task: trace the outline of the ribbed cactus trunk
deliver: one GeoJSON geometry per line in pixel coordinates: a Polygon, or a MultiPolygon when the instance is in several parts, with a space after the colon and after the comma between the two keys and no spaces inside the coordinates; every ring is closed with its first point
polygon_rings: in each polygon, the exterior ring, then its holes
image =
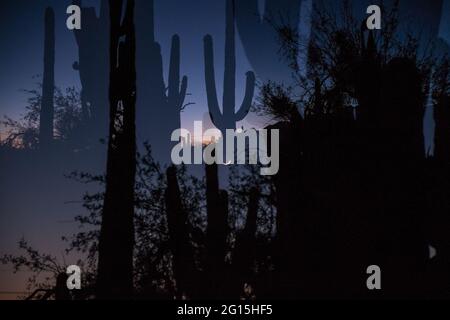
{"type": "Polygon", "coordinates": [[[181,299],[185,296],[189,297],[191,292],[190,283],[192,284],[193,268],[193,251],[191,247],[189,238],[188,217],[186,212],[183,207],[177,175],[176,166],[172,166],[167,169],[167,188],[165,192],[165,200],[170,242],[170,246],[173,257],[173,271],[176,282],[176,298],[181,299]]]}
{"type": "Polygon", "coordinates": [[[99,251],[97,293],[99,299],[110,298],[129,298],[133,291],[133,259],[134,237],[134,194],[136,163],[135,118],[136,87],[135,48],[134,10],[134,0],[128,0],[122,24],[122,0],[110,0],[111,33],[110,48],[110,87],[109,91],[110,107],[110,115],[106,187],[99,244],[99,251]]]}
{"type": "Polygon", "coordinates": [[[235,19],[234,0],[226,0],[226,28],[225,51],[225,68],[224,75],[223,106],[221,111],[220,109],[217,94],[215,80],[213,45],[213,41],[212,36],[208,35],[204,38],[205,77],[208,106],[211,118],[214,124],[224,135],[227,129],[236,129],[236,123],[243,120],[246,117],[250,110],[253,98],[255,85],[255,76],[253,72],[247,72],[246,87],[245,96],[242,104],[238,111],[235,110],[235,81],[236,67],[235,44],[235,19]]]}
{"type": "Polygon", "coordinates": [[[49,7],[46,9],[45,16],[44,64],[44,69],[42,91],[42,97],[40,115],[39,139],[40,149],[48,149],[51,145],[53,140],[54,120],[54,95],[55,81],[54,76],[55,54],[55,17],[53,9],[49,7]]]}
{"type": "Polygon", "coordinates": [[[218,168],[217,164],[206,165],[206,192],[207,214],[206,249],[206,267],[207,277],[206,292],[209,297],[220,297],[223,293],[225,265],[226,243],[228,231],[228,195],[226,191],[219,189],[218,168]]]}

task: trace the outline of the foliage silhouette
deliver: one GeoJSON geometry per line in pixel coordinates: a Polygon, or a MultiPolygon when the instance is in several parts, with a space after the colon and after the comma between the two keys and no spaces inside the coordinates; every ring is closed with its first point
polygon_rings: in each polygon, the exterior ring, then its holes
{"type": "MultiPolygon", "coordinates": [[[[54,90],[54,139],[53,144],[74,147],[81,146],[78,136],[82,126],[82,114],[80,92],[74,87],[70,87],[63,90],[57,87],[54,90]]],[[[37,89],[23,90],[28,96],[25,114],[19,120],[15,120],[7,116],[0,122],[6,129],[6,136],[2,143],[5,146],[11,149],[18,148],[37,150],[39,146],[39,121],[42,102],[42,85],[38,84],[37,89]]]]}
{"type": "MultiPolygon", "coordinates": [[[[264,84],[255,110],[274,119],[274,124],[267,128],[280,130],[280,171],[275,177],[260,176],[258,166],[232,166],[227,188],[219,178],[219,166],[206,165],[203,180],[188,175],[188,168],[181,166],[162,169],[152,155],[148,144],[144,145],[145,155],[135,149],[134,124],[135,77],[133,47],[132,2],[129,0],[124,22],[125,42],[120,45],[118,65],[112,64],[111,85],[111,130],[107,174],[99,176],[75,172],[71,177],[81,181],[100,183],[105,190],[84,196],[84,205],[90,214],[77,217],[77,222],[88,228],[68,239],[70,250],[86,254],[86,267],[89,271],[89,283],[97,298],[232,299],[297,298],[448,298],[450,292],[448,219],[450,174],[449,105],[449,57],[438,60],[433,52],[421,51],[417,38],[399,37],[397,4],[387,12],[386,28],[376,32],[366,30],[352,14],[351,8],[344,7],[340,18],[333,12],[320,11],[316,14],[314,38],[309,45],[309,68],[306,77],[292,60],[290,65],[301,92],[270,81],[264,84]],[[434,153],[426,153],[423,134],[423,119],[429,91],[432,95],[436,128],[434,153]],[[374,263],[382,268],[382,291],[367,291],[365,270],[374,263]],[[437,257],[430,257],[430,245],[437,249],[437,257]],[[117,266],[118,259],[127,265],[117,266]]],[[[234,78],[233,0],[227,2],[227,79],[234,78]]],[[[287,59],[298,60],[298,38],[288,24],[278,30],[287,59]]],[[[111,46],[112,57],[117,52],[120,9],[116,2],[111,2],[113,40],[111,46]]],[[[212,40],[207,36],[205,50],[209,80],[213,80],[212,40]]],[[[4,257],[3,262],[33,268],[30,258],[4,257]]],[[[224,94],[224,110],[212,119],[221,122],[231,97],[224,94]]],[[[231,117],[221,126],[216,123],[220,129],[235,128],[236,119],[231,117]]],[[[210,94],[217,102],[214,82],[207,82],[210,94]]],[[[37,263],[34,271],[46,270],[46,265],[37,263]]],[[[234,92],[234,80],[224,86],[234,92]]],[[[179,90],[179,76],[173,88],[179,90]]]]}

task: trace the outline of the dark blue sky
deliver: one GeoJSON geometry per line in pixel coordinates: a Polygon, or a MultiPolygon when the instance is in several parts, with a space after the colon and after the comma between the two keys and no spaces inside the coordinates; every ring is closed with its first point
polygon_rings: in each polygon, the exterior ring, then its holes
{"type": "MultiPolygon", "coordinates": [[[[0,66],[2,70],[0,77],[0,114],[16,115],[23,110],[24,95],[18,90],[32,88],[36,81],[31,78],[42,73],[43,57],[43,33],[44,27],[43,22],[44,10],[47,5],[52,5],[55,9],[58,26],[63,26],[66,1],[20,0],[16,1],[1,1],[1,20],[0,36],[3,41],[0,53],[0,66]]],[[[76,49],[72,34],[65,28],[57,27],[57,61],[56,74],[58,84],[63,86],[77,84],[77,74],[71,70],[71,62],[75,59],[76,49]]]]}
{"type": "MultiPolygon", "coordinates": [[[[39,79],[33,79],[33,76],[42,74],[43,44],[43,17],[45,7],[50,5],[54,8],[56,15],[56,84],[61,87],[72,86],[80,87],[78,75],[72,68],[72,63],[77,60],[77,49],[73,34],[65,28],[66,8],[71,2],[70,0],[16,0],[12,1],[1,1],[0,8],[2,49],[0,53],[0,115],[6,114],[16,117],[24,110],[26,96],[19,89],[31,89],[39,79]]],[[[183,113],[183,125],[189,128],[192,120],[201,120],[207,110],[204,89],[203,60],[203,44],[202,39],[205,34],[213,34],[215,44],[217,86],[221,97],[223,67],[224,1],[216,0],[193,0],[189,1],[169,0],[155,0],[155,27],[156,39],[161,45],[164,58],[165,78],[167,76],[169,48],[171,36],[176,33],[180,35],[182,43],[182,73],[189,76],[189,92],[193,95],[187,98],[196,104],[183,113]]],[[[245,73],[251,69],[238,38],[237,43],[237,91],[236,96],[238,103],[242,98],[245,73]]],[[[420,12],[420,16],[410,19],[419,25],[421,20],[426,20],[430,11],[425,8],[434,6],[426,1],[410,0],[403,3],[404,13],[408,9],[415,13],[420,12]]],[[[450,26],[448,17],[441,26],[441,35],[449,40],[450,26]]],[[[354,1],[363,16],[365,3],[370,1],[354,1]]],[[[84,0],[84,6],[94,6],[98,4],[98,0],[84,0]]],[[[450,0],[446,0],[444,12],[450,13],[450,0]]],[[[261,6],[265,2],[260,0],[261,6]]]]}
{"type": "MultiPolygon", "coordinates": [[[[72,70],[72,63],[78,59],[74,35],[65,26],[66,15],[65,11],[71,0],[13,0],[0,2],[0,12],[2,48],[0,52],[0,116],[7,115],[17,117],[23,112],[26,104],[26,95],[19,90],[34,88],[39,79],[33,79],[33,76],[42,74],[43,56],[44,11],[47,6],[54,7],[56,18],[56,54],[55,79],[57,87],[80,86],[78,73],[72,70]]],[[[70,223],[75,215],[80,214],[82,210],[78,201],[86,190],[84,185],[66,180],[63,175],[68,173],[61,169],[58,174],[59,178],[37,178],[32,173],[35,169],[31,167],[15,175],[8,175],[10,161],[0,168],[0,255],[17,251],[17,241],[23,236],[34,246],[53,253],[59,257],[65,246],[60,240],[60,236],[72,234],[76,229],[76,224],[70,223]]],[[[181,36],[182,54],[182,73],[189,76],[189,87],[188,92],[192,94],[188,100],[197,103],[183,113],[184,122],[191,123],[195,120],[202,120],[204,114],[207,110],[204,89],[203,46],[203,36],[208,33],[213,35],[216,59],[217,86],[220,97],[222,88],[225,17],[225,6],[223,1],[199,0],[192,1],[166,0],[155,0],[155,19],[156,39],[161,45],[164,58],[164,75],[167,79],[170,42],[173,34],[177,33],[181,36]]],[[[27,273],[12,274],[12,270],[5,266],[0,266],[0,291],[24,291],[27,273]]],[[[242,88],[245,80],[245,74],[250,68],[241,46],[237,40],[237,88],[242,88]]],[[[93,6],[99,3],[94,0],[83,0],[84,6],[93,6]]],[[[237,99],[242,100],[243,90],[237,89],[237,99]]]]}
{"type": "MultiPolygon", "coordinates": [[[[56,14],[56,84],[61,87],[74,86],[80,87],[78,73],[72,69],[72,63],[77,60],[77,48],[73,34],[65,28],[66,8],[72,0],[0,0],[0,116],[7,115],[17,117],[24,111],[26,96],[19,89],[32,89],[39,80],[32,77],[43,73],[43,20],[45,7],[52,6],[56,14]]],[[[194,120],[202,120],[203,114],[207,111],[204,87],[203,38],[204,34],[212,34],[214,38],[217,89],[220,98],[222,93],[225,5],[223,0],[155,0],[155,21],[156,39],[161,45],[164,58],[165,77],[167,77],[169,48],[172,34],[178,33],[181,37],[182,53],[182,73],[189,76],[189,102],[196,102],[183,115],[183,126],[190,129],[194,120]]],[[[60,252],[59,236],[70,234],[73,230],[73,225],[57,222],[71,220],[75,214],[80,214],[78,206],[62,205],[67,201],[79,200],[81,192],[79,185],[70,183],[54,195],[51,204],[39,202],[39,195],[30,191],[25,201],[19,204],[15,201],[0,202],[0,254],[15,249],[17,240],[23,235],[38,247],[43,247],[54,252],[60,252]]],[[[58,185],[61,181],[44,181],[44,183],[24,179],[4,180],[0,187],[7,185],[8,190],[0,190],[0,200],[12,199],[14,190],[20,190],[20,183],[29,185],[29,190],[39,190],[51,187],[52,183],[58,185]]],[[[244,89],[245,73],[251,68],[238,37],[237,42],[237,84],[236,97],[238,105],[242,99],[244,89]]],[[[417,24],[428,20],[427,16],[431,10],[427,10],[427,6],[432,7],[435,0],[428,1],[408,0],[403,2],[403,10],[414,12],[410,20],[417,24]]],[[[10,270],[0,269],[0,290],[16,290],[23,284],[23,276],[18,282],[11,277],[10,270]]],[[[447,16],[440,25],[441,36],[450,42],[450,0],[445,0],[444,12],[447,16]]],[[[372,1],[362,0],[357,2],[364,16],[364,4],[372,1]]],[[[97,5],[97,0],[84,0],[84,6],[97,5]]],[[[431,122],[428,116],[427,123],[427,135],[430,142],[431,122]]],[[[303,19],[301,19],[304,33],[308,33],[303,19]]]]}
{"type": "MultiPolygon", "coordinates": [[[[56,16],[56,85],[62,87],[74,85],[80,87],[78,75],[72,68],[72,63],[77,60],[77,49],[73,34],[65,28],[66,10],[67,6],[72,1],[52,0],[16,0],[14,1],[1,1],[1,20],[0,37],[3,43],[0,57],[0,115],[6,114],[17,117],[23,111],[26,97],[19,89],[31,89],[39,79],[33,79],[33,76],[42,74],[43,44],[43,18],[45,7],[50,5],[54,8],[56,16]]],[[[161,1],[155,0],[155,20],[156,40],[161,44],[165,67],[164,76],[167,77],[171,35],[178,33],[181,38],[182,51],[181,72],[189,76],[189,85],[188,92],[192,94],[188,99],[197,104],[184,112],[183,118],[187,121],[201,120],[203,115],[207,110],[204,91],[203,50],[203,35],[212,34],[214,38],[216,61],[217,86],[220,94],[223,71],[224,25],[224,1],[203,0],[185,1],[169,0],[161,1]]],[[[250,68],[238,38],[237,45],[237,88],[241,88],[245,81],[245,74],[250,68]]],[[[84,0],[84,6],[96,5],[98,1],[92,0],[84,0]]],[[[237,100],[241,99],[244,91],[237,89],[237,100]]]]}

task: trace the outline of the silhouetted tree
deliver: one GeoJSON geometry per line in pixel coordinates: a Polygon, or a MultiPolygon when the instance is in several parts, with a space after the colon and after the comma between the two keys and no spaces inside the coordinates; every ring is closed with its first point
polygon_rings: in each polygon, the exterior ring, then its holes
{"type": "MultiPolygon", "coordinates": [[[[11,148],[19,148],[33,150],[37,150],[39,143],[39,126],[42,101],[42,85],[39,83],[38,88],[29,90],[22,91],[28,95],[25,108],[26,112],[17,120],[4,115],[4,120],[0,121],[1,124],[7,129],[6,133],[6,137],[2,143],[11,148]]],[[[54,144],[69,147],[73,147],[77,146],[78,136],[82,121],[82,117],[80,93],[76,88],[70,87],[63,90],[57,87],[54,90],[54,144]]]]}
{"type": "MultiPolygon", "coordinates": [[[[269,84],[262,91],[262,105],[270,115],[283,121],[270,127],[280,129],[280,153],[280,171],[274,179],[277,208],[277,256],[275,269],[278,274],[279,291],[293,297],[324,297],[364,295],[364,287],[357,275],[376,260],[386,273],[385,296],[416,295],[424,285],[419,279],[424,273],[427,250],[423,224],[425,208],[423,183],[425,158],[423,128],[425,93],[428,87],[427,78],[433,60],[426,53],[419,59],[418,42],[411,38],[401,42],[397,29],[398,13],[395,6],[387,16],[386,28],[377,33],[366,32],[352,15],[352,8],[347,5],[339,16],[329,11],[319,11],[313,24],[316,28],[310,47],[308,78],[303,77],[294,62],[290,63],[298,77],[298,85],[302,90],[300,97],[269,84]],[[397,268],[404,265],[411,266],[407,273],[397,268]],[[296,249],[295,254],[290,250],[294,245],[296,249]]],[[[298,36],[289,37],[295,30],[287,32],[283,26],[279,31],[284,43],[282,49],[288,52],[286,56],[298,61],[298,36]]]]}

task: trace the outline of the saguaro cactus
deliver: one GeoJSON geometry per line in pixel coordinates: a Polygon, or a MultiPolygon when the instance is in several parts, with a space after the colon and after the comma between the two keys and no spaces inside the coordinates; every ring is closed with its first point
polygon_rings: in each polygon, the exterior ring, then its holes
{"type": "Polygon", "coordinates": [[[165,196],[166,210],[170,241],[170,245],[173,256],[173,269],[177,290],[177,297],[182,298],[183,294],[189,294],[189,277],[192,276],[193,270],[193,253],[189,241],[188,218],[186,211],[184,210],[181,198],[181,194],[177,176],[177,171],[175,166],[172,166],[167,169],[167,188],[165,192],[165,196]]]}
{"type": "MultiPolygon", "coordinates": [[[[360,64],[359,66],[355,84],[356,94],[359,104],[359,110],[365,118],[372,118],[377,110],[381,83],[380,79],[382,66],[378,54],[373,31],[369,31],[367,39],[367,46],[365,42],[364,30],[361,31],[361,51],[360,64]],[[364,114],[364,112],[368,113],[370,114],[364,114]]],[[[365,25],[361,28],[365,29],[365,25]]]]}
{"type": "MultiPolygon", "coordinates": [[[[107,0],[101,0],[100,14],[97,18],[95,7],[82,7],[82,28],[79,30],[74,30],[75,39],[78,46],[78,61],[73,64],[73,68],[79,72],[82,89],[81,95],[82,103],[83,119],[88,125],[89,134],[95,138],[103,137],[107,134],[108,112],[108,51],[109,8],[107,0]]],[[[73,0],[74,5],[82,6],[82,0],[73,0]]]]}
{"type": "Polygon", "coordinates": [[[169,69],[168,84],[164,80],[164,70],[160,44],[155,42],[154,11],[153,0],[143,0],[136,3],[137,61],[137,83],[140,94],[137,100],[137,121],[138,137],[143,141],[147,140],[151,145],[157,159],[161,163],[166,164],[171,163],[170,155],[173,145],[170,140],[172,132],[181,127],[181,114],[184,104],[188,82],[188,77],[180,78],[180,39],[178,35],[173,35],[169,69]]]}
{"type": "Polygon", "coordinates": [[[235,112],[235,78],[236,68],[235,45],[235,23],[234,0],[226,0],[226,29],[225,52],[224,91],[223,89],[223,107],[221,112],[218,102],[215,81],[214,61],[213,50],[213,40],[211,35],[205,36],[204,41],[205,76],[208,106],[211,118],[215,126],[224,133],[226,129],[236,129],[236,122],[243,120],[247,115],[250,110],[253,98],[255,85],[255,76],[253,72],[247,72],[246,87],[245,96],[242,104],[239,110],[235,112]]]}
{"type": "Polygon", "coordinates": [[[435,146],[434,155],[437,160],[446,163],[450,163],[450,62],[447,58],[438,68],[434,77],[436,85],[435,84],[434,101],[434,117],[436,125],[435,131],[434,144],[435,146]]]}
{"type": "Polygon", "coordinates": [[[134,192],[136,165],[135,112],[136,96],[135,38],[134,19],[134,0],[128,0],[122,24],[122,10],[123,0],[110,0],[111,33],[110,42],[110,115],[106,186],[99,245],[99,251],[97,293],[99,298],[120,298],[129,297],[133,289],[133,258],[134,236],[134,192]]]}
{"type": "Polygon", "coordinates": [[[176,119],[177,123],[173,129],[173,130],[177,129],[181,127],[180,118],[180,114],[182,110],[184,103],[188,84],[188,80],[187,76],[183,76],[180,87],[180,39],[178,35],[174,35],[172,38],[171,51],[168,85],[167,106],[169,110],[171,119],[176,119]]]}
{"type": "Polygon", "coordinates": [[[55,83],[54,76],[55,54],[55,18],[53,8],[47,7],[45,14],[45,28],[44,61],[44,68],[42,92],[42,98],[40,116],[39,141],[41,148],[47,148],[51,144],[53,139],[54,119],[54,91],[55,83]]]}
{"type": "Polygon", "coordinates": [[[236,244],[233,256],[234,275],[236,278],[236,286],[237,294],[241,293],[245,281],[250,281],[253,273],[252,267],[255,256],[256,245],[257,215],[259,207],[259,190],[255,188],[252,188],[249,193],[248,210],[244,229],[242,231],[238,236],[236,240],[236,244]]]}
{"type": "Polygon", "coordinates": [[[225,266],[226,242],[228,231],[228,195],[226,191],[219,189],[218,168],[217,164],[206,165],[206,192],[207,214],[206,249],[206,270],[208,279],[206,290],[207,294],[216,296],[222,294],[224,284],[222,280],[225,266]]]}

